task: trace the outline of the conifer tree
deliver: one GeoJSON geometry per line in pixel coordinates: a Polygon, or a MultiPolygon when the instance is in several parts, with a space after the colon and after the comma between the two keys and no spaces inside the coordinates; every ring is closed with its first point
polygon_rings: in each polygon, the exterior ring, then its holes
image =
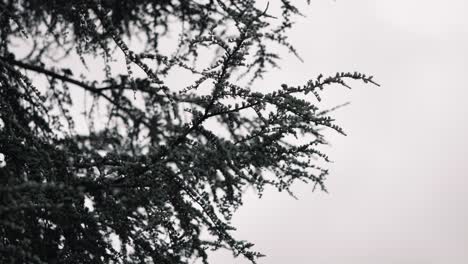
{"type": "Polygon", "coordinates": [[[375,84],[369,75],[345,72],[327,77],[321,75],[300,86],[282,83],[275,87],[257,89],[254,82],[279,63],[278,46],[298,56],[292,44],[288,42],[287,32],[293,25],[293,17],[302,14],[292,0],[277,1],[282,11],[276,17],[267,6],[247,0],[0,0],[0,263],[188,263],[195,259],[208,263],[207,252],[223,247],[254,262],[261,256],[249,243],[233,236],[230,221],[235,210],[242,205],[242,193],[247,186],[255,187],[260,196],[266,185],[290,192],[291,184],[300,180],[325,190],[324,181],[327,172],[315,158],[329,159],[319,148],[326,143],[321,128],[329,128],[343,134],[343,130],[334,123],[328,112],[317,107],[321,91],[329,85],[348,86],[344,81],[353,79],[375,84]],[[87,75],[78,76],[65,61],[76,57],[86,67],[90,57],[104,62],[103,81],[87,75]],[[84,107],[84,115],[88,121],[87,133],[77,132],[77,118],[71,113],[79,104],[71,94],[77,90],[85,91],[90,104],[84,107]],[[185,70],[197,78],[188,87],[169,87],[167,80],[175,70],[185,70]],[[160,46],[172,31],[178,33],[176,52],[164,53],[160,46]],[[127,74],[116,74],[112,62],[123,56],[127,74]],[[209,65],[203,65],[201,55],[208,51],[214,59],[209,65]],[[24,57],[18,53],[18,46],[33,48],[24,57]],[[129,44],[136,39],[143,43],[141,50],[129,44]],[[210,129],[206,124],[214,121],[219,129],[210,129]],[[291,142],[290,137],[296,137],[300,143],[291,142]]]}

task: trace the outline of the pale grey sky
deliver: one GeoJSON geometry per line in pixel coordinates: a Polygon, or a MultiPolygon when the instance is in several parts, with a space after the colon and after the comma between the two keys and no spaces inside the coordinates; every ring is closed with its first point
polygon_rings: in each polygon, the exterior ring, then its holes
{"type": "MultiPolygon", "coordinates": [[[[372,74],[382,85],[381,89],[356,83],[351,91],[335,87],[328,92],[325,101],[331,105],[351,101],[351,105],[335,113],[339,123],[348,133],[348,137],[332,134],[329,138],[332,144],[327,153],[333,160],[327,185],[330,193],[311,193],[311,186],[303,185],[295,187],[300,200],[289,198],[287,194],[269,191],[259,200],[251,193],[234,218],[233,224],[238,227],[236,237],[249,240],[256,244],[255,248],[268,256],[259,263],[270,264],[288,263],[341,264],[463,264],[468,262],[468,141],[467,105],[468,91],[465,77],[468,70],[468,2],[464,0],[347,0],[314,0],[305,12],[308,18],[300,19],[290,36],[306,62],[302,63],[286,55],[282,69],[273,72],[259,84],[276,86],[284,82],[300,84],[322,72],[327,73],[356,70],[372,74]]],[[[242,258],[235,259],[227,252],[212,253],[213,263],[249,263],[242,258]]]]}

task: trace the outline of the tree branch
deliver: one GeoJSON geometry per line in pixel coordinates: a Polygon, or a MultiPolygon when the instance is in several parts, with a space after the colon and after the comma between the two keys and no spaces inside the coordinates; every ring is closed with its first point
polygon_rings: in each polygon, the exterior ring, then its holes
{"type": "Polygon", "coordinates": [[[27,64],[23,62],[5,58],[0,56],[0,60],[2,60],[12,65],[14,65],[23,68],[27,70],[33,71],[44,74],[63,81],[77,85],[88,91],[99,94],[102,94],[100,90],[100,89],[90,86],[82,82],[75,79],[73,79],[64,75],[61,75],[57,73],[38,66],[27,64]]]}
{"type": "Polygon", "coordinates": [[[20,67],[24,69],[47,75],[48,76],[61,80],[61,81],[70,83],[80,87],[87,91],[102,97],[110,103],[114,105],[119,109],[123,111],[131,118],[135,121],[138,120],[142,122],[145,126],[150,127],[150,123],[137,117],[133,115],[130,110],[123,107],[103,92],[105,90],[110,89],[110,87],[98,88],[89,85],[85,83],[69,77],[64,75],[59,74],[53,71],[45,69],[45,68],[33,65],[28,64],[23,62],[5,58],[0,56],[0,60],[1,60],[12,65],[20,67]]]}

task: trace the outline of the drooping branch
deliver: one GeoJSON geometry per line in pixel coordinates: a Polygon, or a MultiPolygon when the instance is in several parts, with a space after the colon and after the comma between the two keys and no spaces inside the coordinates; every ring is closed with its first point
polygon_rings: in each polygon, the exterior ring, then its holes
{"type": "Polygon", "coordinates": [[[0,56],[0,60],[1,60],[12,65],[14,65],[22,68],[28,70],[43,74],[44,74],[53,78],[55,78],[65,82],[71,83],[80,87],[86,90],[95,94],[101,95],[101,89],[88,85],[85,83],[69,77],[65,75],[62,75],[50,70],[48,70],[43,67],[29,64],[19,61],[11,59],[9,59],[0,56]]]}
{"type": "MultiPolygon", "coordinates": [[[[9,64],[17,66],[26,70],[32,71],[66,82],[73,84],[84,89],[85,90],[103,98],[113,105],[118,109],[123,111],[130,117],[134,120],[139,120],[148,127],[150,127],[150,123],[146,120],[143,120],[137,117],[128,109],[124,107],[102,91],[110,89],[115,88],[119,86],[110,86],[99,88],[94,87],[89,85],[85,83],[69,77],[41,67],[29,64],[23,62],[10,59],[5,59],[4,57],[0,57],[0,60],[2,60],[9,64]]],[[[119,87],[121,90],[124,87],[119,87]]]]}

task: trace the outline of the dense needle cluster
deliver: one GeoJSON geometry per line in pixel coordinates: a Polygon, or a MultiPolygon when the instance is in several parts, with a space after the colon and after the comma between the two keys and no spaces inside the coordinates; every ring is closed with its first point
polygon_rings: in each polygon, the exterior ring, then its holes
{"type": "Polygon", "coordinates": [[[320,99],[320,91],[327,85],[346,85],[345,80],[353,79],[374,83],[371,77],[358,73],[339,73],[329,77],[319,76],[302,86],[283,85],[254,90],[254,80],[261,78],[267,70],[277,66],[280,57],[268,47],[278,45],[297,55],[285,32],[293,25],[292,17],[301,13],[290,0],[277,1],[281,9],[280,15],[274,18],[268,7],[251,0],[131,0],[0,0],[0,263],[187,263],[198,258],[207,263],[207,251],[223,247],[254,262],[261,254],[252,250],[252,244],[232,237],[230,221],[233,213],[242,203],[242,195],[246,186],[253,186],[261,193],[267,185],[290,192],[291,183],[301,181],[325,188],[323,184],[327,170],[319,166],[317,158],[328,159],[318,148],[326,142],[320,130],[325,127],[344,133],[323,110],[313,103],[320,99]],[[104,62],[104,82],[85,76],[76,76],[63,60],[76,56],[86,66],[89,55],[104,62]],[[77,105],[70,93],[76,89],[82,89],[93,102],[83,112],[89,122],[88,133],[77,133],[72,108],[77,105]],[[165,84],[174,69],[182,69],[196,76],[196,81],[187,87],[176,89],[165,84]],[[176,52],[162,53],[160,44],[175,25],[181,29],[176,52]],[[111,63],[118,54],[123,54],[128,74],[113,74],[111,63]],[[213,54],[213,62],[208,66],[201,66],[199,54],[207,50],[213,54]],[[17,44],[32,47],[27,56],[18,56],[15,51],[17,44]],[[137,37],[144,45],[143,50],[135,51],[128,42],[137,37]],[[36,88],[33,76],[45,78],[46,84],[36,88]],[[220,130],[212,130],[205,124],[214,120],[220,130]],[[135,69],[144,73],[145,77],[136,78],[135,69]]]}

